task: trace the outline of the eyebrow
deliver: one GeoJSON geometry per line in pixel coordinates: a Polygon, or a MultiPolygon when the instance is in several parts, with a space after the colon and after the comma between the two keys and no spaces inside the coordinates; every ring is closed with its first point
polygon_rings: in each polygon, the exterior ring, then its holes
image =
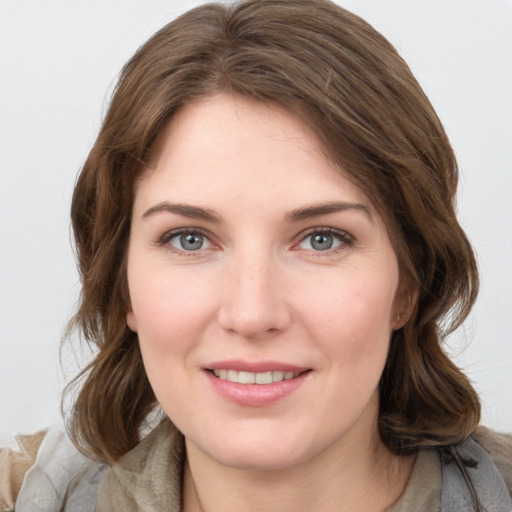
{"type": "Polygon", "coordinates": [[[370,209],[366,204],[347,202],[328,202],[320,204],[302,207],[288,212],[285,216],[285,221],[292,222],[296,222],[309,219],[340,212],[353,210],[363,212],[373,224],[373,217],[370,209]]]}
{"type": "Polygon", "coordinates": [[[175,214],[185,217],[198,220],[215,223],[220,223],[220,217],[213,210],[179,203],[172,203],[165,201],[148,209],[141,217],[145,219],[154,215],[164,212],[175,214]]]}
{"type": "MultiPolygon", "coordinates": [[[[348,202],[329,202],[316,205],[306,206],[288,212],[284,217],[285,222],[297,222],[339,212],[352,210],[359,211],[365,214],[372,223],[374,221],[369,207],[363,204],[348,202]]],[[[142,216],[144,219],[160,213],[170,213],[193,219],[216,223],[220,223],[222,218],[213,210],[180,203],[172,203],[164,201],[148,209],[142,216]]]]}

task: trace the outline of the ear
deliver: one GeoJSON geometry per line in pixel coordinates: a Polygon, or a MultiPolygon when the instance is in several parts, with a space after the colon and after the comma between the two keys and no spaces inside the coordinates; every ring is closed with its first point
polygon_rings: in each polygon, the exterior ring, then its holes
{"type": "Polygon", "coordinates": [[[137,332],[137,321],[134,313],[132,310],[128,310],[126,318],[128,327],[134,332],[137,332]]]}
{"type": "Polygon", "coordinates": [[[395,331],[400,329],[408,322],[416,307],[419,295],[418,284],[409,282],[406,278],[402,277],[399,284],[395,301],[395,306],[393,310],[394,317],[392,323],[392,330],[395,331]]]}

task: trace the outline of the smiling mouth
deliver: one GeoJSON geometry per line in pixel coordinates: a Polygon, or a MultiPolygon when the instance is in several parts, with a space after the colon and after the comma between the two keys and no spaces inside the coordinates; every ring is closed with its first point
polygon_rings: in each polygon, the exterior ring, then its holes
{"type": "Polygon", "coordinates": [[[228,382],[243,384],[258,384],[265,385],[293,379],[305,373],[310,370],[297,372],[283,371],[253,372],[222,369],[209,370],[214,375],[221,380],[230,381],[228,382]]]}

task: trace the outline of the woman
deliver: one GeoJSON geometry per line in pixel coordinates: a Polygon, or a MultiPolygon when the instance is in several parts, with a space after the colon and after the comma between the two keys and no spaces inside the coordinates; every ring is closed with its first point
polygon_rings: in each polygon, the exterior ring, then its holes
{"type": "MultiPolygon", "coordinates": [[[[70,419],[70,434],[81,452],[105,465],[80,470],[66,490],[69,504],[81,492],[96,503],[96,511],[137,510],[203,511],[256,510],[360,511],[510,510],[510,498],[505,483],[507,441],[489,434],[474,434],[481,413],[478,398],[471,385],[440,348],[441,336],[462,323],[475,299],[479,282],[473,251],[455,216],[453,207],[458,169],[449,142],[433,109],[405,63],[387,41],[361,19],[326,1],[250,1],[231,6],[207,5],[188,12],[155,35],[125,66],[101,131],[79,177],[73,198],[72,219],[83,286],[81,304],[73,322],[100,351],[84,373],[70,419]],[[159,426],[141,441],[147,421],[160,407],[165,415],[159,426]],[[449,314],[451,324],[440,329],[449,314]]],[[[27,474],[16,509],[28,508],[31,483],[27,474]]]]}

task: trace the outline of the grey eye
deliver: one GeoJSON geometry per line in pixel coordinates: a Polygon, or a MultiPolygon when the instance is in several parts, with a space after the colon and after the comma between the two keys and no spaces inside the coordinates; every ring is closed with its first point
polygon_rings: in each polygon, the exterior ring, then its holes
{"type": "Polygon", "coordinates": [[[334,244],[334,237],[330,234],[319,233],[311,235],[310,240],[311,247],[315,250],[320,251],[328,250],[332,248],[334,244]]]}
{"type": "Polygon", "coordinates": [[[209,243],[208,239],[198,232],[186,232],[172,237],[169,241],[170,245],[180,250],[185,251],[197,251],[209,247],[209,243]]]}
{"type": "Polygon", "coordinates": [[[350,245],[350,241],[347,235],[343,233],[323,231],[313,231],[300,242],[299,247],[308,251],[323,252],[336,249],[346,245],[350,245]]]}

